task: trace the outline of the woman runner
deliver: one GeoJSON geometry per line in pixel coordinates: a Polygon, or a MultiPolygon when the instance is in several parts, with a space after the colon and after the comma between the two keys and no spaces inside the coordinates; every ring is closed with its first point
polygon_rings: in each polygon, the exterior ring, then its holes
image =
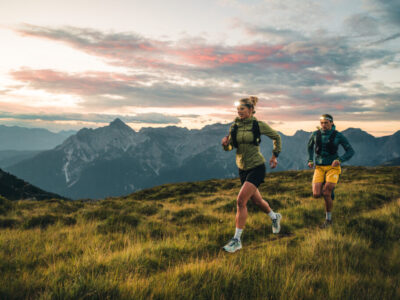
{"type": "Polygon", "coordinates": [[[224,137],[221,142],[224,150],[229,151],[236,147],[236,163],[239,169],[239,174],[242,186],[237,197],[236,229],[234,237],[223,247],[224,250],[232,253],[242,248],[241,239],[241,235],[245,226],[247,215],[247,203],[250,198],[263,212],[269,215],[272,221],[272,232],[276,234],[280,232],[280,226],[281,214],[273,212],[268,203],[262,197],[257,187],[264,181],[266,171],[265,160],[260,151],[260,135],[265,135],[273,140],[273,153],[269,163],[272,169],[277,166],[277,158],[281,150],[281,139],[279,134],[264,122],[257,120],[253,115],[255,112],[254,107],[258,101],[258,97],[249,97],[236,102],[238,116],[230,128],[229,135],[224,137]]]}

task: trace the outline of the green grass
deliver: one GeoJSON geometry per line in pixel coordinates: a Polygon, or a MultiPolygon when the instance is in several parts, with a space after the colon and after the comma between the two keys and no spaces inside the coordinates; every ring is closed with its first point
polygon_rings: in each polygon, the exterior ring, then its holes
{"type": "Polygon", "coordinates": [[[324,218],[323,200],[311,198],[312,171],[293,171],[268,174],[265,183],[260,186],[261,193],[274,209],[283,215],[281,235],[272,235],[270,219],[249,202],[249,218],[243,234],[243,249],[235,254],[224,253],[221,248],[231,237],[234,232],[235,201],[240,185],[238,179],[220,180],[164,185],[119,198],[109,198],[99,201],[79,201],[71,202],[54,199],[46,201],[20,201],[12,202],[0,196],[0,299],[400,299],[400,167],[362,168],[343,168],[334,203],[334,226],[326,231],[317,228],[324,218]]]}

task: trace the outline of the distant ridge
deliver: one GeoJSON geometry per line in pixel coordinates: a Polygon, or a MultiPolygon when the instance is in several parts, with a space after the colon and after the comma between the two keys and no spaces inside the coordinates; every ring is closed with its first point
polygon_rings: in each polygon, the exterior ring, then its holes
{"type": "Polygon", "coordinates": [[[385,162],[381,165],[385,166],[400,166],[400,157],[393,159],[385,162]]]}
{"type": "MultiPolygon", "coordinates": [[[[137,132],[118,118],[106,126],[94,129],[84,128],[68,138],[61,144],[51,150],[44,151],[30,158],[4,168],[9,172],[41,188],[73,199],[90,198],[99,199],[111,196],[121,196],[139,190],[167,183],[205,180],[215,178],[230,178],[238,176],[235,160],[235,151],[225,152],[220,145],[221,138],[229,132],[230,124],[212,124],[199,129],[190,129],[173,126],[161,128],[143,128],[137,132]]],[[[349,140],[355,151],[354,157],[345,165],[362,166],[378,166],[400,156],[400,131],[393,135],[377,138],[360,129],[350,128],[341,132],[349,140]]],[[[267,172],[307,169],[307,144],[311,133],[299,129],[292,137],[280,133],[282,140],[282,151],[279,156],[277,169],[272,170],[268,168],[267,172]]],[[[262,137],[261,152],[268,161],[272,151],[272,141],[266,137],[262,137]]],[[[343,149],[339,148],[339,155],[343,154],[343,149]]]]}
{"type": "Polygon", "coordinates": [[[44,150],[51,149],[63,142],[67,138],[72,135],[76,133],[76,131],[68,130],[70,131],[62,131],[58,133],[54,133],[46,129],[40,128],[28,128],[16,126],[10,126],[0,125],[0,150],[16,150],[21,151],[44,150]]]}
{"type": "Polygon", "coordinates": [[[0,169],[0,195],[10,200],[21,200],[25,199],[38,200],[42,200],[55,198],[60,199],[67,199],[56,194],[47,192],[28,183],[20,179],[15,176],[0,169]]]}

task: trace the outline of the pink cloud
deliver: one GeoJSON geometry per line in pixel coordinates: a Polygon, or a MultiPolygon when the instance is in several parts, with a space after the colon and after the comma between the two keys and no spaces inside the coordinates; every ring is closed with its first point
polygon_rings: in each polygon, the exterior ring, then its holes
{"type": "Polygon", "coordinates": [[[153,40],[138,36],[130,33],[124,34],[104,33],[93,30],[74,28],[54,29],[30,25],[26,25],[18,30],[20,34],[60,41],[93,55],[102,57],[115,64],[133,67],[158,68],[174,70],[191,65],[203,68],[212,68],[224,66],[257,63],[266,67],[273,67],[288,70],[296,70],[307,62],[291,62],[291,56],[284,52],[285,45],[275,45],[257,44],[233,46],[232,47],[216,45],[185,45],[185,42],[175,43],[153,40]]]}
{"type": "Polygon", "coordinates": [[[190,48],[176,49],[169,49],[168,52],[181,58],[182,62],[187,62],[202,67],[216,67],[230,65],[254,63],[262,63],[262,65],[286,69],[296,69],[305,63],[274,62],[274,60],[278,55],[280,59],[286,55],[278,52],[283,49],[283,45],[243,45],[241,46],[230,47],[210,46],[205,47],[199,46],[190,48]]]}
{"type": "Polygon", "coordinates": [[[9,74],[16,80],[24,82],[35,88],[42,89],[48,89],[54,92],[59,92],[63,93],[65,92],[82,95],[90,95],[106,93],[110,91],[110,89],[117,89],[123,86],[121,84],[132,83],[137,79],[135,76],[130,76],[122,74],[102,72],[88,72],[76,74],[59,72],[52,70],[41,70],[21,69],[23,70],[14,71],[9,74]]]}

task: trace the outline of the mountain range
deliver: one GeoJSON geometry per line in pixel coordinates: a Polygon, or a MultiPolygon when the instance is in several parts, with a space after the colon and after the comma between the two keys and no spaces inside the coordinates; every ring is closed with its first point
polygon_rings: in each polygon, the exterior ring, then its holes
{"type": "MultiPolygon", "coordinates": [[[[198,131],[172,126],[161,128],[144,128],[136,132],[119,119],[116,119],[107,126],[95,129],[84,128],[67,138],[64,142],[52,149],[38,153],[33,157],[26,159],[6,168],[11,173],[41,188],[73,199],[84,198],[100,198],[123,195],[142,189],[166,183],[203,180],[213,178],[229,178],[238,176],[235,162],[235,151],[224,152],[220,144],[221,138],[227,134],[230,124],[215,124],[206,126],[198,131]]],[[[400,131],[390,136],[376,138],[360,129],[350,128],[342,132],[349,140],[356,152],[348,164],[370,166],[379,165],[400,157],[400,131]]],[[[307,143],[311,133],[299,130],[292,136],[282,135],[282,149],[278,166],[274,171],[306,169],[307,155],[307,143]]],[[[261,150],[264,156],[268,161],[272,150],[272,142],[268,137],[262,137],[261,150]]]]}
{"type": "Polygon", "coordinates": [[[2,150],[30,151],[41,150],[46,150],[51,149],[63,142],[66,138],[76,133],[76,131],[61,131],[57,133],[54,133],[46,129],[38,128],[27,128],[16,126],[10,126],[0,125],[0,160],[2,150]]]}

